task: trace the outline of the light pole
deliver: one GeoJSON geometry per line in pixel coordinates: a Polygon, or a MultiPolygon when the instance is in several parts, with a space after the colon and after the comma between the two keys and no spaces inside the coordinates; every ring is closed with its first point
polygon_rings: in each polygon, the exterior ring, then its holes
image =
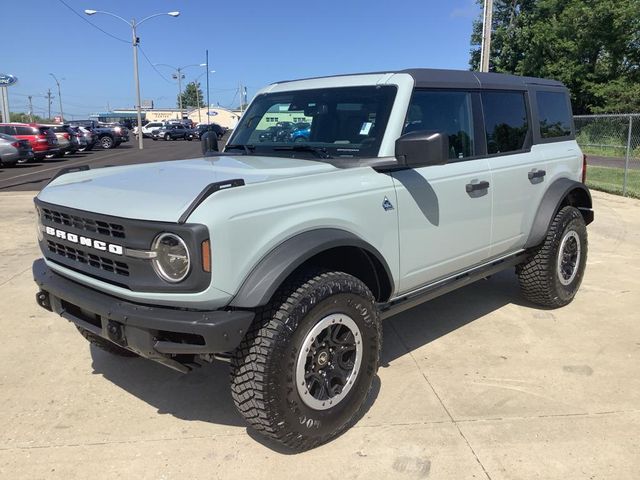
{"type": "MultiPolygon", "coordinates": [[[[133,60],[134,64],[134,73],[136,96],[137,124],[139,132],[142,126],[141,107],[140,85],[138,67],[138,49],[139,39],[137,36],[137,27],[149,19],[166,15],[173,17],[179,16],[180,12],[177,11],[165,13],[160,13],[148,16],[137,23],[134,17],[130,22],[119,16],[109,12],[104,11],[90,10],[84,10],[85,15],[92,15],[99,13],[111,16],[124,22],[131,27],[132,31],[133,60]]],[[[143,137],[140,133],[138,136],[138,143],[139,149],[143,149],[143,137]]]]}
{"type": "Polygon", "coordinates": [[[49,75],[53,77],[57,85],[59,101],[60,115],[61,119],[61,123],[64,123],[64,117],[62,104],[61,93],[61,89],[59,81],[53,73],[49,73],[49,75]]]}
{"type": "MultiPolygon", "coordinates": [[[[198,123],[201,123],[201,110],[199,93],[199,89],[197,85],[196,86],[196,99],[198,111],[198,123]]],[[[200,74],[193,82],[197,82],[203,75],[207,74],[207,86],[208,84],[208,76],[209,72],[207,69],[207,71],[200,74]]],[[[207,66],[206,62],[205,64],[200,64],[200,66],[207,66]]],[[[210,73],[215,73],[215,70],[211,70],[210,73]]],[[[208,106],[207,104],[207,116],[208,118],[208,106]]],[[[208,94],[207,96],[207,102],[208,104],[208,94]]],[[[209,122],[206,123],[209,124],[209,122]]]]}
{"type": "Polygon", "coordinates": [[[164,66],[172,69],[176,72],[173,74],[173,78],[177,78],[178,82],[179,94],[178,96],[180,113],[180,120],[182,120],[183,113],[182,96],[182,90],[181,86],[182,78],[184,78],[182,71],[187,68],[192,67],[199,66],[203,66],[203,64],[191,64],[179,67],[176,67],[168,64],[162,63],[157,63],[153,66],[164,66]]]}

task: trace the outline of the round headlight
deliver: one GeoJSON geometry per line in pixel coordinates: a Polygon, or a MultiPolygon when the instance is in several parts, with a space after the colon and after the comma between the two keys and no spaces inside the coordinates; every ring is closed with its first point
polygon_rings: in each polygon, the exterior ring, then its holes
{"type": "Polygon", "coordinates": [[[184,241],[177,235],[170,233],[162,233],[156,237],[152,245],[152,249],[156,254],[152,261],[156,273],[164,280],[173,283],[181,282],[188,275],[190,267],[190,258],[188,249],[184,241]]]}

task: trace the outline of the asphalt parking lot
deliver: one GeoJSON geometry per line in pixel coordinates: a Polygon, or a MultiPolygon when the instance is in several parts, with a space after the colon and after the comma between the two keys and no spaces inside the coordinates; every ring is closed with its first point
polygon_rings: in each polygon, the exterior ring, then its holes
{"type": "MultiPolygon", "coordinates": [[[[585,280],[575,302],[560,310],[540,310],[520,299],[515,276],[509,271],[439,298],[384,322],[383,360],[366,413],[354,427],[329,444],[299,455],[289,454],[248,430],[234,409],[229,392],[227,365],[217,363],[185,376],[146,360],[116,358],[90,347],[70,323],[35,306],[30,267],[37,255],[32,201],[35,191],[0,193],[2,211],[0,282],[4,299],[0,319],[3,334],[0,361],[0,479],[129,478],[172,479],[195,478],[305,478],[344,479],[360,478],[439,479],[638,479],[640,459],[640,201],[594,192],[596,220],[589,228],[590,251],[585,280]]],[[[112,162],[126,158],[125,149],[106,152],[112,162]]],[[[158,143],[158,150],[178,146],[158,143]]]]}
{"type": "Polygon", "coordinates": [[[98,148],[88,152],[79,152],[68,155],[60,159],[48,159],[41,161],[35,161],[12,167],[0,167],[0,192],[15,191],[39,191],[61,168],[88,165],[92,168],[97,168],[138,163],[144,163],[165,160],[174,160],[201,157],[201,148],[199,140],[185,141],[181,140],[171,141],[144,139],[143,151],[139,151],[137,140],[133,136],[131,140],[113,149],[105,150],[98,148]]]}

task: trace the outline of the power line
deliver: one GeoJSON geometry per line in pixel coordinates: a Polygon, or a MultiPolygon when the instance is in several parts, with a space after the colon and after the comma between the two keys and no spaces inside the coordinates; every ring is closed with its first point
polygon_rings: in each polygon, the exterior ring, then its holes
{"type": "Polygon", "coordinates": [[[164,80],[168,83],[173,84],[173,82],[172,82],[165,77],[150,60],[140,45],[138,43],[138,48],[139,50],[142,54],[145,59],[156,73],[164,80]]]}
{"type": "Polygon", "coordinates": [[[120,41],[124,43],[130,43],[130,41],[125,40],[115,36],[99,27],[91,22],[86,18],[84,16],[77,12],[63,0],[57,0],[65,6],[76,15],[84,21],[88,23],[88,24],[114,39],[120,41]]]}

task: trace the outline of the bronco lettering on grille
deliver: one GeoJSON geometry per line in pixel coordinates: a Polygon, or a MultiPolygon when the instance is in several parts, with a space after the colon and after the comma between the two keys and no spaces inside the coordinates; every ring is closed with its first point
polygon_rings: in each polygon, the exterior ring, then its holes
{"type": "Polygon", "coordinates": [[[71,243],[77,244],[90,247],[100,251],[105,251],[117,255],[123,255],[124,251],[123,247],[120,245],[109,243],[102,241],[89,238],[54,228],[49,226],[45,226],[44,230],[47,235],[66,240],[71,243]]]}

